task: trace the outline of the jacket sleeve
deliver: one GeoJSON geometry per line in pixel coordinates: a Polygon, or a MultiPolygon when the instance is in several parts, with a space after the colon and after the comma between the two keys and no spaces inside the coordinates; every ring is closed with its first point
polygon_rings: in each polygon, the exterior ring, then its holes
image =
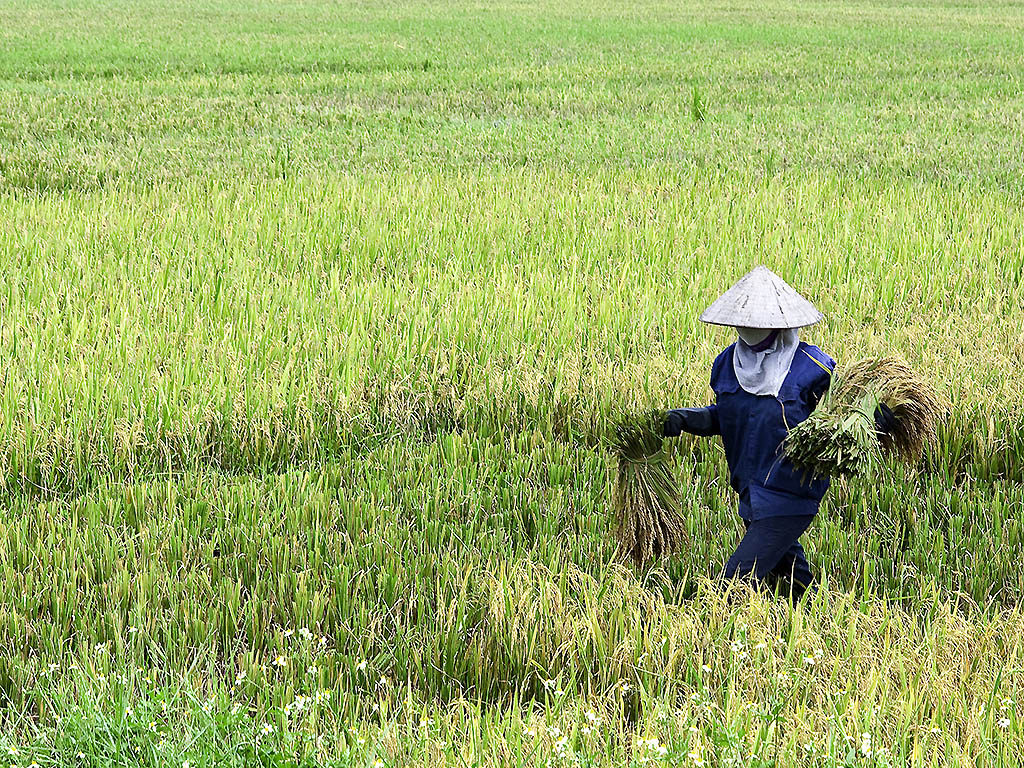
{"type": "Polygon", "coordinates": [[[827,374],[823,372],[812,384],[808,392],[808,402],[811,411],[815,410],[822,397],[826,394],[831,384],[831,373],[827,374]]]}
{"type": "Polygon", "coordinates": [[[667,412],[663,433],[665,437],[675,437],[684,432],[700,436],[711,436],[720,434],[720,427],[717,404],[701,408],[674,409],[667,412]]]}
{"type": "Polygon", "coordinates": [[[815,409],[830,387],[834,370],[836,366],[835,360],[815,347],[805,353],[815,365],[811,367],[814,375],[805,390],[807,403],[811,412],[815,409]]]}

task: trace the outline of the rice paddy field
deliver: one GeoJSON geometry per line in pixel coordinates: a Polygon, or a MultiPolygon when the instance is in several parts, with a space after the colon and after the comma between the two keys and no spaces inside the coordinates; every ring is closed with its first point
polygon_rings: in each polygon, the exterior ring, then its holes
{"type": "Polygon", "coordinates": [[[556,2],[538,0],[363,2],[0,0],[0,757],[14,767],[83,766],[1013,766],[1024,762],[1024,94],[1024,7],[1018,2],[556,2]],[[937,442],[918,463],[835,485],[804,540],[823,587],[800,607],[715,580],[742,531],[719,442],[685,437],[670,444],[687,520],[685,551],[642,571],[617,555],[612,534],[613,459],[604,440],[615,413],[708,403],[710,361],[732,339],[695,319],[733,281],[760,262],[777,272],[827,314],[805,337],[841,360],[896,353],[939,389],[950,405],[937,442]]]}

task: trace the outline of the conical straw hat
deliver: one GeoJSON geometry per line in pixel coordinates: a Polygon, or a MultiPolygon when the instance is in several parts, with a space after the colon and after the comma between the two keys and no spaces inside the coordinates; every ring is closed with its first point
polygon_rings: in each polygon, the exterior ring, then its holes
{"type": "Polygon", "coordinates": [[[773,272],[763,266],[758,266],[743,277],[706,309],[700,317],[701,321],[712,324],[763,329],[784,329],[799,328],[815,324],[823,319],[823,315],[813,305],[773,272]]]}

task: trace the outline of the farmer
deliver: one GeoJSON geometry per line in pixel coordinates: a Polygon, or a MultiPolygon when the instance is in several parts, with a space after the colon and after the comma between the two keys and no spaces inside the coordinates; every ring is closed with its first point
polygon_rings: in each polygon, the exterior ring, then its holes
{"type": "MultiPolygon", "coordinates": [[[[700,315],[701,322],[735,327],[739,338],[715,358],[710,379],[716,402],[708,407],[669,410],[663,432],[670,438],[685,432],[702,436],[721,435],[733,487],[739,496],[739,512],[747,531],[724,568],[726,578],[746,578],[773,588],[781,577],[790,580],[792,600],[798,601],[814,580],[799,539],[811,523],[829,486],[828,476],[810,476],[795,467],[781,451],[789,429],[808,417],[829,386],[835,361],[816,346],[799,341],[799,329],[819,322],[824,317],[814,306],[770,270],[760,265],[742,278],[700,315]]],[[[875,412],[876,427],[885,432],[894,418],[887,407],[875,412]]]]}

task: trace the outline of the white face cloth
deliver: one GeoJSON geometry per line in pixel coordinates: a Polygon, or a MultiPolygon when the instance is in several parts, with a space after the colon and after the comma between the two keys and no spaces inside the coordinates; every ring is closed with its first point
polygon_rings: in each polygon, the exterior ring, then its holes
{"type": "Polygon", "coordinates": [[[790,369],[799,344],[799,329],[782,329],[769,348],[756,353],[741,335],[734,347],[733,363],[736,375],[741,387],[750,394],[776,397],[790,369]]]}
{"type": "Polygon", "coordinates": [[[772,333],[771,329],[750,328],[744,327],[737,327],[736,329],[740,338],[749,346],[756,346],[765,340],[772,333]]]}

